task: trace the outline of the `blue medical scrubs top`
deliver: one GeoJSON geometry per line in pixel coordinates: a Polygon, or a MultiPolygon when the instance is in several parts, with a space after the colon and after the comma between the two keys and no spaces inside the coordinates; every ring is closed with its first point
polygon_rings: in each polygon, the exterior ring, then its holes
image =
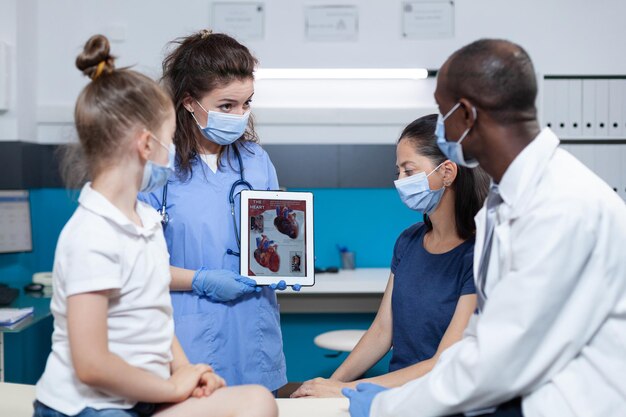
{"type": "MultiPolygon", "coordinates": [[[[280,326],[279,309],[274,291],[266,287],[261,292],[246,296],[232,302],[223,303],[213,302],[204,297],[199,297],[190,292],[171,292],[176,334],[191,363],[208,363],[225,379],[228,385],[260,384],[273,391],[286,384],[286,367],[280,326]]],[[[168,183],[167,210],[170,219],[164,231],[172,266],[195,270],[204,267],[211,269],[228,269],[239,273],[239,257],[227,254],[228,249],[238,251],[229,201],[229,192],[232,184],[240,178],[237,159],[232,151],[222,154],[221,164],[215,174],[199,157],[192,162],[192,176],[184,181],[175,176],[168,183]]],[[[257,190],[278,190],[278,181],[275,169],[267,153],[258,144],[246,143],[239,148],[244,168],[244,178],[257,190]]],[[[147,202],[157,209],[161,208],[162,188],[147,195],[140,195],[140,199],[147,202]]],[[[239,228],[240,216],[239,197],[237,195],[235,216],[239,228]]]]}
{"type": "Polygon", "coordinates": [[[405,230],[396,241],[391,267],[394,278],[392,298],[393,332],[392,342],[393,350],[389,368],[390,372],[407,367],[416,363],[433,357],[456,309],[457,302],[462,295],[474,294],[473,263],[474,238],[470,239],[448,252],[441,254],[431,254],[424,249],[423,240],[427,229],[425,223],[418,223],[405,230]]]}

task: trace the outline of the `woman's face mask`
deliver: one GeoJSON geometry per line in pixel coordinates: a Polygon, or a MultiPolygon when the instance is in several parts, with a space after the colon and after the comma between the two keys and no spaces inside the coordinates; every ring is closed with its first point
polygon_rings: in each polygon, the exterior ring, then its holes
{"type": "Polygon", "coordinates": [[[440,168],[444,164],[442,163],[427,175],[425,172],[420,172],[411,176],[393,181],[402,201],[406,206],[423,214],[431,214],[436,208],[441,200],[446,187],[444,186],[437,190],[431,190],[428,180],[429,176],[440,168]]]}
{"type": "Polygon", "coordinates": [[[206,110],[197,100],[196,102],[200,108],[207,113],[207,125],[202,127],[195,116],[193,112],[191,114],[206,139],[223,146],[232,144],[242,136],[247,128],[250,111],[246,112],[242,115],[212,111],[206,110]]]}

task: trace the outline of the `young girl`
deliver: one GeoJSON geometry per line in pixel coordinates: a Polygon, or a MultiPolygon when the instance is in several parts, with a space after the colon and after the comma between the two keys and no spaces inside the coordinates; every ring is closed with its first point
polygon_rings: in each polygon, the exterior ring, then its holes
{"type": "Polygon", "coordinates": [[[154,189],[164,184],[172,170],[175,119],[171,100],[151,79],[128,69],[115,70],[107,39],[99,34],[89,39],[76,61],[77,67],[92,80],[81,92],[75,108],[75,121],[81,147],[93,181],[85,185],[80,195],[78,208],[61,233],[55,255],[54,272],[54,293],[51,306],[54,317],[53,347],[43,375],[36,388],[35,417],[90,416],[125,417],[149,416],[277,416],[276,404],[270,393],[259,385],[223,389],[224,381],[207,365],[189,363],[174,334],[169,288],[170,276],[167,250],[163,236],[159,217],[150,206],[137,202],[137,193],[154,189]]]}
{"type": "Polygon", "coordinates": [[[345,387],[355,388],[360,376],[378,361],[393,347],[393,353],[387,374],[366,380],[387,387],[400,386],[429,372],[442,352],[461,338],[467,324],[476,307],[476,299],[472,269],[473,263],[475,224],[473,219],[486,197],[489,181],[482,170],[463,168],[446,159],[437,146],[435,132],[437,115],[430,115],[418,119],[405,128],[397,144],[397,165],[399,179],[395,183],[402,201],[410,208],[424,214],[424,221],[407,228],[396,241],[391,267],[391,275],[377,315],[371,326],[345,361],[328,380],[319,378],[305,382],[292,396],[296,397],[309,396],[341,396],[341,389],[345,387]]]}
{"type": "Polygon", "coordinates": [[[259,146],[250,115],[252,97],[254,93],[254,72],[257,62],[246,47],[227,35],[210,33],[206,30],[179,40],[163,64],[163,80],[169,90],[175,105],[177,125],[174,141],[177,149],[176,174],[164,187],[142,197],[163,214],[165,239],[171,255],[172,277],[172,300],[177,335],[185,352],[192,361],[208,363],[231,385],[251,383],[261,384],[274,392],[286,383],[286,370],[276,295],[272,288],[257,289],[254,281],[239,275],[239,192],[244,189],[278,190],[277,175],[268,154],[259,146]]]}

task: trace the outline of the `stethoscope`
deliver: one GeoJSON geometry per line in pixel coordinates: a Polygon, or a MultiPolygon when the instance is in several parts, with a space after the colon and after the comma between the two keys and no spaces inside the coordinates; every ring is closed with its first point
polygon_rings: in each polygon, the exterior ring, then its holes
{"type": "MultiPolygon", "coordinates": [[[[244,168],[240,152],[235,144],[233,147],[238,163],[239,167],[240,178],[233,183],[230,189],[229,196],[229,200],[231,211],[231,215],[233,219],[233,228],[237,243],[238,250],[241,250],[241,243],[235,213],[235,198],[242,191],[235,192],[237,188],[241,186],[250,190],[253,189],[252,185],[244,179],[244,168]]],[[[169,215],[166,208],[167,206],[167,200],[168,186],[167,182],[163,189],[161,208],[157,211],[161,217],[161,222],[164,229],[165,229],[169,222],[169,215]]],[[[239,257],[241,253],[228,248],[225,253],[239,257]]]]}

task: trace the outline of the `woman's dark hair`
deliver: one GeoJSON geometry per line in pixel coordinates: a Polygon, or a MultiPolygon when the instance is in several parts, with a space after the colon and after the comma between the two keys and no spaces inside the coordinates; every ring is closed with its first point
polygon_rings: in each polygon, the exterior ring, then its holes
{"type": "MultiPolygon", "coordinates": [[[[476,228],[474,217],[481,208],[488,193],[490,178],[481,168],[470,169],[458,165],[458,172],[454,181],[449,187],[454,191],[455,199],[455,220],[457,232],[460,238],[465,240],[474,236],[476,228]]],[[[429,158],[436,167],[448,159],[440,150],[436,142],[435,130],[438,116],[434,113],[415,120],[404,129],[397,143],[407,140],[419,155],[429,158]]],[[[424,215],[424,221],[428,230],[432,230],[432,224],[427,215],[424,215]]]]}
{"type": "MultiPolygon", "coordinates": [[[[201,141],[205,140],[195,121],[182,102],[189,96],[198,101],[205,95],[214,89],[224,86],[235,80],[253,79],[255,68],[258,62],[248,49],[231,37],[224,34],[214,34],[206,29],[190,36],[174,40],[171,44],[176,46],[163,61],[163,82],[169,91],[174,104],[177,124],[174,140],[177,151],[178,172],[183,178],[188,177],[192,170],[192,162],[199,153],[201,141]]],[[[253,118],[251,116],[246,131],[237,142],[258,142],[258,137],[255,131],[253,118]]],[[[234,144],[219,148],[218,164],[224,151],[228,152],[234,144]]]]}
{"type": "Polygon", "coordinates": [[[94,35],[85,44],[83,50],[76,59],[76,67],[92,80],[82,90],[75,105],[74,116],[79,143],[62,149],[61,174],[67,186],[71,188],[79,187],[87,180],[94,177],[100,170],[120,155],[124,148],[119,145],[134,129],[143,128],[156,132],[172,109],[172,102],[167,93],[153,80],[142,74],[127,68],[115,69],[114,58],[110,53],[110,43],[104,35],[94,35]]]}

